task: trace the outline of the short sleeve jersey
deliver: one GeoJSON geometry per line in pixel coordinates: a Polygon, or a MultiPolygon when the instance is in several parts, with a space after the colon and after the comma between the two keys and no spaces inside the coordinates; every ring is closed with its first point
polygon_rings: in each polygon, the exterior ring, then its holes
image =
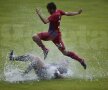
{"type": "Polygon", "coordinates": [[[52,15],[48,17],[49,23],[50,21],[49,27],[49,31],[47,32],[60,32],[60,26],[61,16],[66,14],[65,13],[65,12],[61,10],[56,10],[52,15]]]}

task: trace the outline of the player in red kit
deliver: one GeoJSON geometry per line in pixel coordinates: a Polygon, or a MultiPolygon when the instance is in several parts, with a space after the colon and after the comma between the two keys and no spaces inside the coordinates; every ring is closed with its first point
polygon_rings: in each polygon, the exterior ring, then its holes
{"type": "Polygon", "coordinates": [[[58,10],[56,7],[55,3],[51,2],[52,3],[48,3],[47,6],[48,11],[50,14],[50,15],[47,19],[43,17],[42,16],[39,9],[36,9],[36,12],[37,14],[40,18],[44,24],[45,24],[49,23],[49,27],[48,32],[43,32],[39,33],[36,35],[35,35],[32,37],[34,42],[43,50],[44,55],[44,59],[46,58],[49,51],[42,42],[42,40],[47,41],[52,41],[58,48],[63,54],[64,55],[69,57],[75,60],[79,61],[84,68],[85,69],[86,69],[86,65],[84,61],[84,59],[83,59],[78,56],[73,52],[71,51],[67,51],[62,40],[62,37],[60,29],[60,24],[61,18],[63,15],[68,16],[72,16],[76,15],[81,14],[82,10],[81,8],[78,12],[65,12],[61,10],[58,10]]]}

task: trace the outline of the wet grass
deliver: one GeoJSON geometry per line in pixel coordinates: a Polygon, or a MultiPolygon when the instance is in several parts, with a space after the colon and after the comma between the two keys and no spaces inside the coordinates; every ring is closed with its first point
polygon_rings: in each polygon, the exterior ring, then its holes
{"type": "MultiPolygon", "coordinates": [[[[73,17],[63,17],[61,27],[62,29],[63,39],[67,48],[72,50],[79,54],[81,56],[85,58],[88,65],[88,70],[87,68],[86,73],[88,73],[94,76],[100,80],[89,81],[91,80],[82,80],[78,79],[72,80],[53,80],[49,81],[33,82],[27,82],[16,84],[4,82],[0,81],[0,89],[5,90],[20,90],[24,89],[33,90],[35,89],[40,90],[71,90],[106,90],[108,89],[107,85],[108,79],[104,79],[108,76],[107,70],[108,70],[108,39],[108,32],[107,28],[108,18],[108,12],[106,11],[108,8],[108,1],[106,0],[77,0],[73,1],[69,0],[54,0],[57,4],[59,6],[57,7],[66,11],[75,11],[79,9],[81,7],[83,8],[83,12],[81,15],[73,17]]],[[[44,16],[48,15],[47,11],[45,7],[47,2],[51,1],[49,0],[0,0],[0,61],[0,72],[3,73],[3,67],[6,56],[11,49],[14,49],[19,55],[25,53],[31,52],[38,55],[42,52],[35,44],[32,40],[32,35],[38,32],[45,31],[47,31],[48,25],[44,25],[39,19],[37,15],[35,15],[35,8],[37,7],[41,8],[44,16]]],[[[44,42],[50,50],[53,50],[53,52],[50,52],[48,58],[57,56],[62,55],[53,44],[54,43],[48,42],[44,42]]],[[[77,62],[71,62],[74,64],[71,64],[77,68],[80,68],[79,64],[75,63],[77,62]]],[[[77,74],[83,73],[84,74],[86,72],[81,69],[78,69],[77,74]]],[[[65,58],[71,61],[71,59],[66,57],[63,58],[65,58]]]]}

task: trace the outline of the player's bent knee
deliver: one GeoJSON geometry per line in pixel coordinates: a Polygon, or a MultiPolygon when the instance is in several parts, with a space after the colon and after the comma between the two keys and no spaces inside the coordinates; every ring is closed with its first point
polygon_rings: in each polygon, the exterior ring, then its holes
{"type": "Polygon", "coordinates": [[[32,37],[33,41],[37,41],[39,39],[38,35],[33,35],[32,37]]]}
{"type": "Polygon", "coordinates": [[[35,41],[35,35],[33,35],[32,38],[33,41],[35,41]]]}

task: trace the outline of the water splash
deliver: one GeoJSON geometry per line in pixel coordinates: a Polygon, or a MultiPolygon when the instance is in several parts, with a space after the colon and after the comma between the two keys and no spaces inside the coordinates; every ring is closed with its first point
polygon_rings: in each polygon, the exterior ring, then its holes
{"type": "MultiPolygon", "coordinates": [[[[25,62],[19,63],[17,63],[17,64],[12,61],[9,61],[5,60],[4,71],[4,81],[13,82],[18,82],[23,81],[21,82],[26,81],[32,81],[30,80],[35,81],[33,80],[38,81],[39,81],[39,77],[35,74],[34,70],[30,71],[28,74],[24,75],[23,74],[23,73],[25,69],[21,68],[22,65],[20,65],[25,63],[25,62]]],[[[70,69],[69,67],[68,69],[68,62],[64,61],[59,61],[58,64],[63,66],[64,68],[64,66],[67,67],[68,71],[67,73],[63,75],[65,78],[71,77],[73,73],[72,72],[70,69]]],[[[47,71],[49,72],[47,72],[48,76],[47,74],[48,77],[45,79],[49,79],[47,80],[52,79],[51,77],[53,74],[55,69],[53,69],[58,67],[51,66],[47,71]]],[[[45,63],[47,67],[48,66],[51,65],[47,62],[45,63]]],[[[26,68],[29,62],[27,63],[27,61],[26,63],[27,65],[23,66],[26,68]]]]}
{"type": "MultiPolygon", "coordinates": [[[[45,63],[46,64],[53,63],[54,60],[54,63],[59,64],[60,64],[64,67],[67,67],[68,71],[65,75],[64,73],[64,77],[66,78],[73,79],[83,79],[92,81],[92,80],[108,76],[108,74],[102,73],[101,69],[100,71],[97,70],[93,67],[88,66],[87,69],[88,70],[83,70],[83,69],[79,64],[78,62],[70,60],[66,61],[66,59],[65,58],[61,58],[61,56],[59,56],[59,60],[55,60],[54,58],[48,58],[47,62],[46,60],[45,63]]],[[[7,57],[4,61],[5,65],[4,63],[4,67],[3,74],[0,74],[0,78],[3,77],[5,78],[2,80],[10,82],[28,81],[32,81],[30,80],[35,81],[33,80],[38,81],[39,81],[39,79],[35,73],[34,71],[30,71],[28,74],[24,75],[23,74],[23,73],[25,69],[29,63],[22,62],[18,63],[16,63],[8,61],[8,59],[7,57]],[[23,65],[23,69],[22,67],[23,65]],[[5,76],[2,76],[3,75],[5,76]]],[[[54,67],[50,68],[48,72],[50,76],[49,77],[52,75],[52,72],[54,68],[52,68],[54,67]]],[[[51,79],[50,77],[49,79],[51,79]]]]}
{"type": "Polygon", "coordinates": [[[4,66],[4,79],[5,77],[4,81],[13,82],[25,81],[36,80],[38,81],[38,78],[35,73],[31,72],[25,75],[23,75],[24,70],[20,68],[19,69],[19,65],[16,65],[12,62],[6,62],[4,66]]]}

